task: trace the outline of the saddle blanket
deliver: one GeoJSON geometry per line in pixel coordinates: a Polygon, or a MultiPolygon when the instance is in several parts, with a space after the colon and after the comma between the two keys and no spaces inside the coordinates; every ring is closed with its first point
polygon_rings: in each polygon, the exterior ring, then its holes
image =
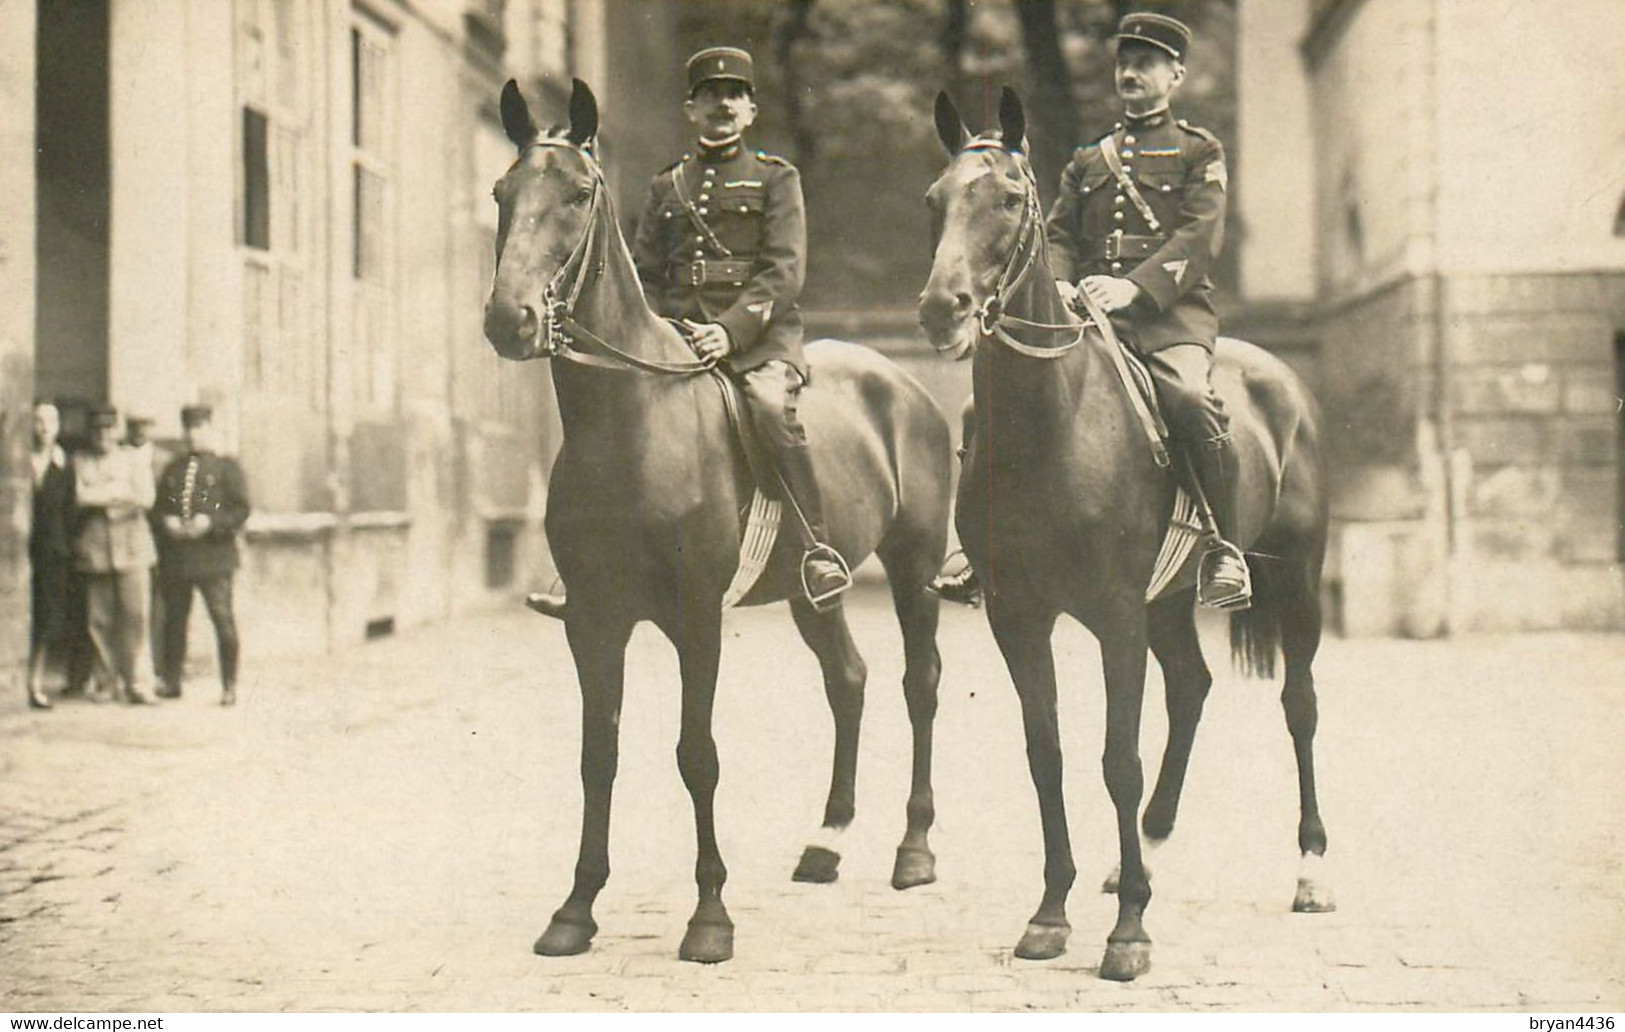
{"type": "MultiPolygon", "coordinates": [[[[1145,596],[1147,602],[1155,600],[1174,586],[1201,535],[1202,529],[1196,504],[1183,487],[1177,489],[1174,507],[1145,596]]],[[[1115,343],[1126,362],[1119,369],[1130,373],[1129,382],[1123,383],[1126,390],[1138,393],[1149,411],[1158,435],[1166,447],[1167,433],[1153,379],[1141,356],[1121,340],[1115,343]]]]}
{"type": "Polygon", "coordinates": [[[783,501],[776,499],[769,499],[757,488],[752,498],[746,529],[742,536],[739,563],[734,576],[724,594],[721,605],[724,610],[734,607],[756,583],[767,563],[775,544],[783,510],[783,501]]]}
{"type": "Polygon", "coordinates": [[[1186,565],[1201,534],[1201,527],[1195,503],[1184,489],[1177,489],[1174,507],[1145,596],[1148,603],[1162,596],[1174,583],[1178,575],[1186,565]]]}

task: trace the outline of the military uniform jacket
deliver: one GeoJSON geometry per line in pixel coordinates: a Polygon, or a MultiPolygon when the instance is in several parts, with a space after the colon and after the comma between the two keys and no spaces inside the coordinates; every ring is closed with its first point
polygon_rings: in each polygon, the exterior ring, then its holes
{"type": "Polygon", "coordinates": [[[187,517],[201,514],[210,517],[210,529],[204,536],[192,539],[173,538],[160,529],[160,574],[165,577],[202,578],[231,574],[238,566],[237,535],[250,515],[250,506],[244,474],[236,460],[208,452],[181,454],[169,462],[158,479],[154,519],[161,529],[164,516],[187,517]]]}
{"type": "Polygon", "coordinates": [[[150,462],[144,454],[121,446],[100,455],[89,452],[76,453],[72,459],[76,510],[76,529],[73,548],[76,566],[81,572],[103,574],[151,567],[156,562],[156,552],[146,516],[154,501],[154,484],[150,462]]]}
{"type": "Polygon", "coordinates": [[[648,300],[662,316],[721,324],[727,331],[733,348],[724,363],[735,372],[746,372],[773,360],[787,361],[805,375],[802,320],[798,302],[804,283],[807,250],[804,202],[798,170],[787,161],[737,144],[710,153],[701,147],[655,177],[638,228],[632,254],[648,300]]]}
{"type": "Polygon", "coordinates": [[[1218,329],[1209,270],[1222,246],[1227,180],[1223,149],[1216,136],[1164,113],[1118,125],[1111,134],[1125,172],[1158,222],[1154,228],[1110,169],[1099,140],[1077,149],[1062,174],[1059,194],[1045,222],[1050,262],[1056,278],[1074,282],[1095,274],[1125,277],[1140,287],[1143,296],[1130,311],[1140,349],[1149,352],[1180,343],[1198,343],[1212,350],[1218,329]]]}

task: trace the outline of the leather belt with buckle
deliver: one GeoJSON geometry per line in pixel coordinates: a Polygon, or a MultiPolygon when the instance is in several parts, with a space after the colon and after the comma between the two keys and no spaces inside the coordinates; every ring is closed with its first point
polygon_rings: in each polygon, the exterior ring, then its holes
{"type": "Polygon", "coordinates": [[[1146,258],[1156,253],[1166,242],[1165,237],[1127,235],[1115,232],[1103,239],[1090,242],[1086,257],[1092,259],[1116,260],[1120,258],[1146,258]]]}
{"type": "Polygon", "coordinates": [[[753,267],[753,261],[741,259],[697,259],[696,260],[674,266],[672,278],[677,285],[699,286],[719,283],[731,285],[743,285],[749,277],[753,267]]]}

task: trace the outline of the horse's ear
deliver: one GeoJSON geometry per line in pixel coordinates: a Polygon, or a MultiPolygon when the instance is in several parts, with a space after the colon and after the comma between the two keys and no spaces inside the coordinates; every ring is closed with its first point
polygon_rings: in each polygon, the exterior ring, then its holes
{"type": "Polygon", "coordinates": [[[939,138],[947,151],[951,155],[957,154],[969,136],[959,112],[946,91],[942,89],[937,95],[934,114],[936,127],[939,138]]]}
{"type": "Polygon", "coordinates": [[[511,141],[518,147],[522,148],[536,140],[540,134],[539,130],[531,116],[528,106],[515,80],[511,79],[503,87],[500,99],[500,114],[504,129],[511,141]]]}
{"type": "Polygon", "coordinates": [[[566,135],[569,141],[579,147],[588,147],[597,134],[599,123],[598,109],[595,96],[589,86],[580,79],[573,79],[572,91],[569,102],[570,127],[566,135]]]}
{"type": "Polygon", "coordinates": [[[1023,104],[1015,90],[1008,86],[1004,86],[1001,91],[999,110],[1001,137],[1006,149],[1011,151],[1024,152],[1026,148],[1026,122],[1023,104]]]}

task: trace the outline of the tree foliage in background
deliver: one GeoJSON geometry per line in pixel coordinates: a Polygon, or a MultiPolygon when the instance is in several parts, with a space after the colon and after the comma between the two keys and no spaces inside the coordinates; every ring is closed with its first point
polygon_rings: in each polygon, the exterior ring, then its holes
{"type": "MultiPolygon", "coordinates": [[[[928,273],[930,240],[922,194],[945,162],[933,128],[932,109],[937,90],[948,88],[974,131],[991,122],[1002,84],[1015,86],[1028,107],[1030,151],[1046,207],[1053,198],[1060,172],[1074,148],[1108,131],[1120,112],[1112,88],[1112,34],[1122,12],[1153,9],[1185,20],[1196,33],[1186,82],[1175,104],[1178,114],[1217,133],[1234,155],[1234,0],[781,0],[710,0],[679,5],[679,48],[683,54],[715,43],[744,46],[756,57],[761,116],[753,143],[791,159],[802,171],[809,212],[810,265],[806,304],[819,308],[909,307],[928,273]]],[[[1233,262],[1220,263],[1220,287],[1229,281],[1233,262]]]]}

